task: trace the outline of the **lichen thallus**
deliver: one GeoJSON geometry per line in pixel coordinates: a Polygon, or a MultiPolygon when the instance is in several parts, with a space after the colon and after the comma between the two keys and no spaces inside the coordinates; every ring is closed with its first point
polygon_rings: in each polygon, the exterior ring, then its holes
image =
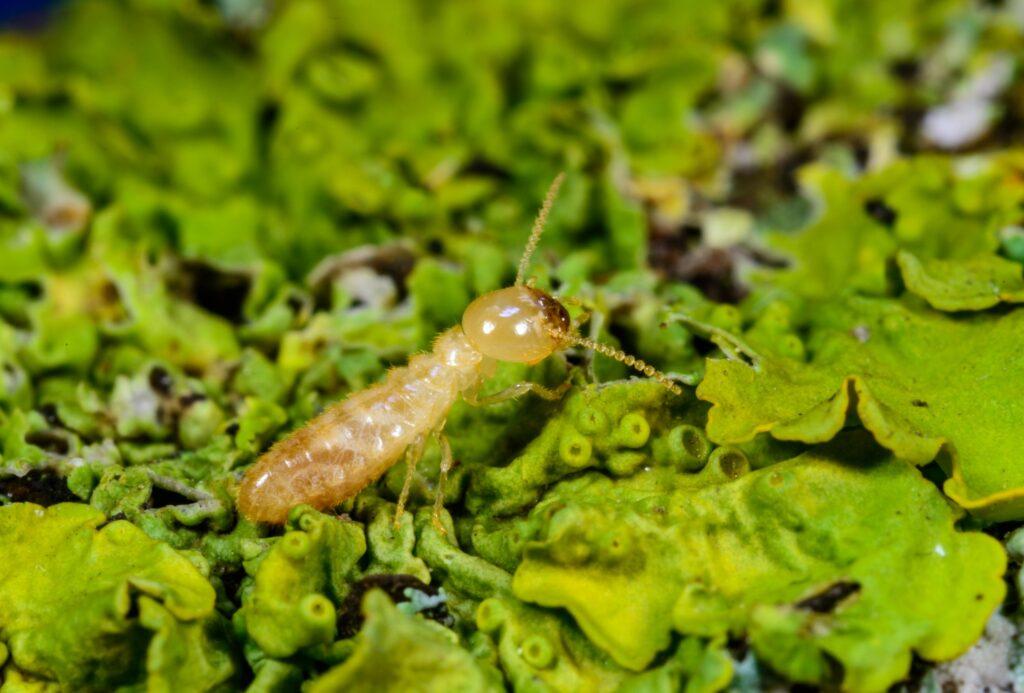
{"type": "Polygon", "coordinates": [[[320,509],[332,507],[354,496],[406,455],[407,472],[395,515],[396,523],[403,512],[416,465],[430,436],[436,438],[441,451],[440,474],[434,506],[434,523],[438,528],[446,477],[453,464],[452,451],[443,431],[448,412],[460,396],[473,405],[493,404],[531,392],[550,401],[560,398],[569,385],[568,381],[553,390],[532,382],[521,382],[488,397],[476,397],[481,384],[494,372],[497,360],[533,364],[569,346],[578,345],[617,360],[657,380],[677,394],[681,388],[643,360],[581,336],[573,329],[567,310],[558,300],[523,280],[563,177],[562,173],[553,181],[533,226],[512,287],[495,290],[474,300],[465,310],[461,324],[438,335],[431,352],[413,356],[406,367],[392,369],[380,383],[347,397],[274,445],[246,473],[239,490],[238,507],[245,516],[259,522],[284,523],[292,506],[304,503],[320,509]]]}

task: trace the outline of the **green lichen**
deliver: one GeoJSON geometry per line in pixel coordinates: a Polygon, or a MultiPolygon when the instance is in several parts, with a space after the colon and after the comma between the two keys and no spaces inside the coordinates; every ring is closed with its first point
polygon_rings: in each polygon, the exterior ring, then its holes
{"type": "Polygon", "coordinates": [[[719,691],[726,686],[732,676],[730,659],[715,645],[706,645],[697,638],[683,640],[667,663],[644,674],[637,675],[618,665],[606,654],[599,650],[565,617],[523,604],[510,597],[492,597],[481,603],[477,611],[476,623],[481,632],[490,634],[496,641],[498,658],[515,691],[550,691],[579,690],[633,692],[667,690],[679,690],[695,693],[719,691]]]}
{"type": "Polygon", "coordinates": [[[467,506],[471,511],[483,514],[508,514],[529,506],[538,500],[544,487],[570,473],[591,468],[602,468],[618,475],[629,475],[643,460],[643,456],[633,456],[633,452],[648,445],[653,425],[662,428],[672,415],[672,409],[679,406],[686,398],[673,395],[657,382],[642,381],[634,383],[621,382],[585,388],[568,396],[559,416],[551,418],[537,437],[508,466],[476,469],[472,477],[466,499],[467,506]]]}
{"type": "Polygon", "coordinates": [[[336,606],[347,592],[347,579],[354,575],[357,562],[366,550],[366,541],[359,525],[318,513],[307,507],[299,506],[290,514],[287,530],[260,561],[255,573],[252,587],[245,596],[239,617],[243,619],[248,636],[270,657],[281,658],[291,656],[303,648],[330,643],[336,634],[336,606]]]}
{"type": "Polygon", "coordinates": [[[0,509],[0,541],[5,559],[0,580],[5,586],[0,603],[2,635],[10,654],[4,672],[18,672],[76,690],[101,690],[144,682],[155,690],[169,690],[169,684],[187,675],[197,688],[212,688],[233,678],[238,670],[231,646],[214,612],[214,590],[187,557],[152,539],[125,520],[104,524],[105,515],[83,504],[62,504],[46,509],[30,504],[16,504],[0,509]]]}
{"type": "MultiPolygon", "coordinates": [[[[1019,341],[1024,251],[1019,52],[1022,31],[1017,4],[935,0],[772,2],[758,0],[553,3],[308,0],[74,0],[36,26],[0,29],[0,518],[11,518],[0,599],[0,661],[4,691],[146,689],[288,691],[396,681],[402,687],[545,690],[759,690],[800,681],[874,690],[903,673],[908,655],[944,660],[967,647],[998,599],[999,551],[967,528],[1002,534],[1021,519],[1019,341]],[[430,519],[441,459],[432,441],[413,476],[406,515],[393,523],[407,468],[401,461],[359,496],[320,514],[301,507],[284,530],[248,523],[234,508],[241,475],[277,439],[430,346],[476,296],[511,283],[536,209],[559,170],[566,178],[529,271],[534,285],[563,299],[581,333],[633,353],[686,387],[680,398],[621,363],[573,346],[538,364],[499,364],[481,396],[523,381],[573,385],[557,403],[529,395],[486,408],[456,403],[445,420],[456,463],[444,489],[443,534],[430,519]],[[336,613],[371,582],[415,578],[428,586],[395,608],[371,593],[362,634],[339,639],[336,613]],[[813,447],[860,428],[893,452],[813,447]],[[906,461],[973,514],[959,518],[906,461]],[[979,130],[948,120],[969,110],[979,130]]],[[[1020,537],[1005,540],[1018,563],[1020,537]]]]}
{"type": "Polygon", "coordinates": [[[860,299],[822,309],[814,320],[815,354],[808,362],[770,354],[755,354],[752,364],[741,360],[709,359],[706,377],[697,390],[698,396],[713,403],[708,420],[709,437],[721,443],[739,443],[765,432],[779,439],[812,443],[829,440],[843,428],[855,397],[857,415],[876,440],[902,458],[920,464],[932,461],[946,445],[948,456],[941,459],[950,475],[945,487],[948,494],[963,506],[988,518],[1003,519],[1021,518],[1020,488],[1024,482],[1014,456],[1020,441],[1014,422],[1024,414],[1013,390],[1021,365],[1015,342],[1024,313],[983,314],[962,320],[895,302],[860,299]],[[978,343],[987,345],[978,353],[978,343]]]}
{"type": "Polygon", "coordinates": [[[756,471],[738,470],[729,462],[724,477],[709,477],[701,485],[673,484],[652,473],[614,482],[593,473],[558,485],[531,514],[542,518],[538,532],[527,544],[512,585],[516,596],[548,607],[566,607],[586,634],[623,666],[639,671],[669,645],[671,631],[702,636],[747,635],[759,657],[794,680],[820,684],[829,680],[829,657],[842,663],[846,688],[880,692],[907,674],[913,649],[927,659],[947,660],[961,653],[978,637],[989,615],[1003,597],[1004,555],[997,542],[983,535],[957,532],[952,524],[958,518],[938,492],[912,468],[868,447],[863,439],[845,438],[840,444],[756,471]]]}
{"type": "Polygon", "coordinates": [[[397,690],[418,691],[452,690],[479,691],[503,691],[500,673],[491,665],[474,659],[470,653],[459,647],[454,633],[429,621],[401,613],[381,592],[371,591],[364,599],[365,624],[356,639],[353,652],[344,663],[330,670],[312,682],[309,689],[315,693],[340,690],[363,691],[397,690]]]}

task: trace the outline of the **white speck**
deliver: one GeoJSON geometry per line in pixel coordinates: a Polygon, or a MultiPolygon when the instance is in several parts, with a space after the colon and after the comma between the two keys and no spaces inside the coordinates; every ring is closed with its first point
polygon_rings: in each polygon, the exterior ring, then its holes
{"type": "Polygon", "coordinates": [[[859,325],[854,327],[852,331],[854,337],[861,343],[865,343],[869,340],[871,335],[870,330],[866,325],[859,325]]]}
{"type": "Polygon", "coordinates": [[[928,111],[922,125],[923,137],[931,143],[943,149],[957,149],[978,140],[987,132],[995,114],[992,104],[985,100],[976,100],[962,99],[938,106],[928,111]]]}
{"type": "Polygon", "coordinates": [[[483,333],[486,335],[492,334],[495,329],[495,324],[490,321],[484,321],[481,328],[483,333]]]}
{"type": "Polygon", "coordinates": [[[502,317],[509,317],[514,315],[520,312],[519,307],[515,306],[507,306],[499,311],[499,315],[502,317]]]}
{"type": "Polygon", "coordinates": [[[528,322],[524,321],[520,321],[515,324],[514,331],[517,336],[523,336],[527,334],[529,330],[528,322]]]}
{"type": "Polygon", "coordinates": [[[937,544],[934,549],[934,553],[941,557],[946,557],[946,552],[944,548],[941,544],[937,544]]]}

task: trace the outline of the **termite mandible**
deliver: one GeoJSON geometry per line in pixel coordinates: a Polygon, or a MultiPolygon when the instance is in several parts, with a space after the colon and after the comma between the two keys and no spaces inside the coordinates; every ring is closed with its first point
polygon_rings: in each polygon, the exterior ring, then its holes
{"type": "Polygon", "coordinates": [[[441,451],[440,475],[434,503],[434,523],[438,528],[446,477],[453,464],[452,451],[443,430],[448,412],[460,396],[472,405],[492,404],[530,392],[553,401],[564,395],[568,381],[553,390],[532,382],[520,382],[496,394],[478,399],[476,395],[484,381],[493,373],[498,361],[534,364],[567,347],[577,345],[613,358],[655,379],[679,395],[680,387],[648,363],[610,346],[583,337],[573,330],[568,311],[557,299],[523,281],[564,175],[559,173],[549,189],[535,221],[518,268],[515,285],[479,296],[465,309],[462,322],[437,336],[431,352],[413,356],[405,367],[393,368],[380,383],[346,397],[274,445],[246,472],[238,493],[238,508],[249,520],[278,524],[285,522],[292,506],[305,503],[319,509],[331,508],[356,495],[406,455],[407,463],[405,482],[398,500],[395,521],[402,516],[416,465],[430,436],[437,440],[441,451]]]}

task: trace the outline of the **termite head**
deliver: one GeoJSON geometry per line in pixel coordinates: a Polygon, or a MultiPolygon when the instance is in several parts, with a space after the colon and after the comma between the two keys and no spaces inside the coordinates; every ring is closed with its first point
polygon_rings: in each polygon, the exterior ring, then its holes
{"type": "Polygon", "coordinates": [[[531,257],[537,246],[553,202],[564,177],[561,173],[552,184],[536,219],[519,266],[514,286],[490,292],[478,298],[470,304],[463,315],[462,329],[469,342],[482,354],[496,360],[531,364],[539,362],[555,352],[572,345],[582,346],[614,359],[656,380],[674,393],[682,394],[681,388],[664,374],[642,360],[609,345],[600,343],[575,333],[568,312],[560,302],[548,294],[535,288],[525,281],[531,257]]]}
{"type": "Polygon", "coordinates": [[[463,314],[462,327],[466,337],[475,348],[486,356],[497,360],[532,364],[540,361],[566,346],[570,328],[570,317],[564,306],[551,296],[533,287],[518,285],[490,292],[473,301],[463,314]]]}

